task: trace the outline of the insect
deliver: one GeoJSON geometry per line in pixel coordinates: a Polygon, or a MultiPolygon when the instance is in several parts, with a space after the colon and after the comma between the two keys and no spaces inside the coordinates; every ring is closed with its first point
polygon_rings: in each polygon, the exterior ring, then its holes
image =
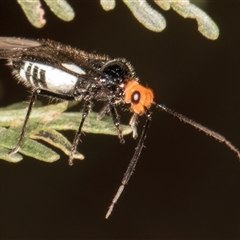
{"type": "Polygon", "coordinates": [[[141,85],[131,64],[126,60],[122,58],[111,59],[106,55],[102,55],[87,53],[51,40],[39,39],[41,40],[32,40],[8,37],[0,37],[0,59],[7,59],[9,67],[12,69],[13,76],[31,90],[32,94],[20,135],[16,147],[9,152],[10,155],[18,152],[23,142],[24,136],[28,121],[30,115],[35,101],[38,96],[43,96],[56,99],[70,101],[83,101],[83,108],[78,130],[75,135],[69,159],[69,164],[73,165],[73,157],[78,145],[84,123],[92,107],[94,101],[98,101],[103,102],[103,106],[98,115],[98,120],[102,119],[104,115],[110,114],[117,131],[120,142],[124,142],[120,127],[120,117],[117,111],[117,107],[120,106],[127,108],[133,113],[129,123],[133,131],[133,139],[138,137],[137,129],[138,117],[144,115],[146,118],[145,124],[140,135],[136,149],[122,180],[121,184],[114,197],[105,217],[108,218],[112,212],[116,203],[130,179],[134,171],[144,145],[152,115],[150,108],[153,104],[157,108],[166,112],[176,117],[181,121],[190,125],[210,136],[223,143],[240,157],[240,151],[221,135],[182,115],[170,109],[164,105],[154,102],[154,92],[149,88],[141,85]]]}

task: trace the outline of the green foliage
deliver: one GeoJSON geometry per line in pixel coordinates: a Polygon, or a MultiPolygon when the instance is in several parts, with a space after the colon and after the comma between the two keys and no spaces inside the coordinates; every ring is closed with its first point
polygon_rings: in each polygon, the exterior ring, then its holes
{"type": "MultiPolygon", "coordinates": [[[[155,3],[165,11],[172,9],[185,18],[191,18],[196,19],[198,25],[198,29],[201,34],[207,38],[213,40],[217,39],[219,35],[219,30],[217,26],[211,18],[202,10],[188,0],[154,0],[155,3]]],[[[162,14],[155,10],[152,6],[148,4],[147,0],[122,0],[130,10],[133,14],[136,19],[145,27],[151,31],[160,32],[165,29],[166,25],[166,21],[162,14]]],[[[29,1],[23,0],[17,0],[21,6],[26,16],[33,26],[40,28],[44,26],[46,22],[40,0],[29,1]]],[[[54,14],[64,21],[71,21],[75,15],[74,11],[70,5],[68,4],[66,0],[44,0],[54,14]]],[[[114,9],[116,5],[116,0],[100,0],[100,4],[101,4],[104,10],[108,11],[114,9]]]]}
{"type": "MultiPolygon", "coordinates": [[[[16,104],[0,109],[0,159],[12,162],[20,162],[23,158],[21,154],[43,161],[51,163],[59,159],[60,156],[51,148],[54,147],[63,151],[66,155],[70,154],[72,144],[68,141],[60,131],[72,130],[76,131],[78,129],[81,118],[81,112],[65,112],[68,107],[68,102],[61,102],[61,103],[40,107],[35,107],[32,111],[28,124],[23,144],[20,149],[19,153],[9,156],[8,152],[15,147],[21,131],[26,112],[26,104],[16,104]],[[49,144],[46,146],[36,140],[40,140],[49,144]]],[[[97,120],[97,113],[91,112],[85,122],[83,128],[83,132],[99,134],[117,135],[116,129],[110,117],[106,116],[101,121],[97,120]]],[[[130,127],[121,125],[123,135],[129,134],[132,131],[130,127]]],[[[83,155],[77,152],[74,156],[75,159],[84,159],[83,155]]]]}

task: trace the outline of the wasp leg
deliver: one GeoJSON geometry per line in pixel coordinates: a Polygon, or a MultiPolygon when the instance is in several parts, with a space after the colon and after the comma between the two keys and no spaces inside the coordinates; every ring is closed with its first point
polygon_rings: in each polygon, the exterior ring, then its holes
{"type": "Polygon", "coordinates": [[[133,131],[133,134],[132,135],[135,140],[138,136],[137,128],[138,122],[138,114],[134,113],[130,120],[129,124],[131,127],[133,131]]]}
{"type": "Polygon", "coordinates": [[[50,91],[39,89],[35,89],[33,92],[29,105],[27,111],[22,128],[18,141],[16,147],[11,150],[11,151],[7,154],[12,155],[18,152],[23,142],[24,137],[26,129],[27,124],[32,110],[34,104],[37,98],[37,96],[44,96],[61,99],[64,100],[71,101],[75,100],[73,96],[68,96],[50,92],[50,91]]]}
{"type": "Polygon", "coordinates": [[[109,108],[109,103],[105,105],[104,106],[99,112],[97,116],[97,120],[101,120],[108,112],[109,114],[110,109],[109,108]]]}
{"type": "Polygon", "coordinates": [[[117,130],[119,139],[120,139],[120,143],[123,143],[121,144],[125,143],[125,141],[122,135],[122,132],[120,128],[120,119],[119,115],[115,106],[111,104],[109,104],[109,108],[111,117],[115,126],[117,130]]]}
{"type": "Polygon", "coordinates": [[[80,137],[82,132],[82,128],[85,121],[91,109],[92,105],[93,104],[89,101],[86,101],[84,105],[82,116],[82,117],[78,130],[75,135],[73,142],[71,151],[69,159],[69,165],[72,166],[73,164],[74,154],[78,145],[79,141],[80,141],[80,137]]]}

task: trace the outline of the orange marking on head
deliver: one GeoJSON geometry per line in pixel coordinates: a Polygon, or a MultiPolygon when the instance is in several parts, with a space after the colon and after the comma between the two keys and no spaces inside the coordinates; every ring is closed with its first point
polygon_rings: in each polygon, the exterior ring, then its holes
{"type": "Polygon", "coordinates": [[[140,114],[140,115],[144,113],[146,109],[144,108],[150,108],[151,104],[155,103],[153,101],[154,95],[152,90],[141,85],[135,80],[131,80],[127,82],[125,88],[125,97],[124,101],[131,104],[131,110],[135,113],[140,114]]]}

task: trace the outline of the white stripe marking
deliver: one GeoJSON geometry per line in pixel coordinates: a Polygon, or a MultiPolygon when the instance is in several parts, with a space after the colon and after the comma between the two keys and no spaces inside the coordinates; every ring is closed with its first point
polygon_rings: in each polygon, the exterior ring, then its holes
{"type": "Polygon", "coordinates": [[[76,65],[74,64],[62,63],[62,66],[71,71],[79,74],[85,74],[85,71],[76,65]]]}
{"type": "Polygon", "coordinates": [[[44,64],[26,61],[22,70],[21,68],[19,74],[26,82],[27,80],[26,73],[29,65],[32,64],[30,74],[31,74],[30,79],[32,85],[34,85],[32,80],[33,80],[32,76],[34,67],[37,66],[38,68],[38,76],[40,80],[40,71],[41,69],[45,71],[45,78],[48,91],[49,90],[55,92],[68,92],[72,90],[75,86],[77,82],[78,78],[75,76],[57,68],[44,64]]]}

